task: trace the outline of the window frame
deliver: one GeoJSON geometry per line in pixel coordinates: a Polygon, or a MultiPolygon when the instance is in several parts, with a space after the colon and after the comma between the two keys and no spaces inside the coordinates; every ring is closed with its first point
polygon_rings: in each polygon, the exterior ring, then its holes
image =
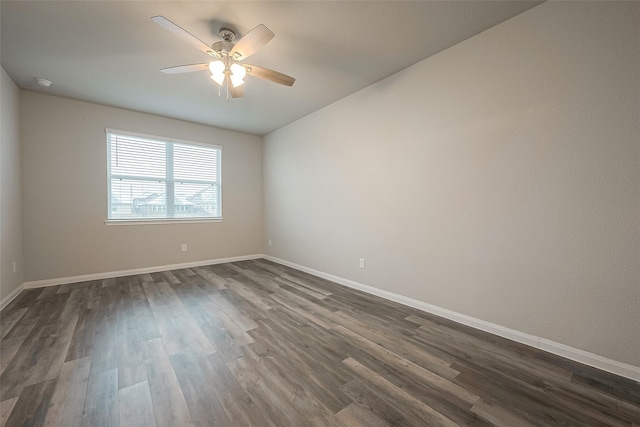
{"type": "MultiPolygon", "coordinates": [[[[222,158],[223,146],[219,145],[179,139],[110,128],[105,128],[105,134],[106,138],[107,188],[106,194],[107,198],[107,219],[103,222],[107,225],[135,225],[146,224],[150,225],[218,222],[223,222],[223,212],[222,158]],[[209,181],[202,181],[190,179],[178,180],[173,179],[173,144],[180,144],[210,148],[218,150],[217,159],[217,177],[219,216],[213,217],[177,217],[134,218],[124,219],[110,218],[112,205],[111,182],[113,177],[111,171],[111,135],[121,135],[127,137],[146,139],[153,141],[171,144],[170,149],[166,150],[167,154],[171,153],[171,157],[166,157],[166,170],[171,169],[171,176],[166,175],[161,180],[167,188],[165,199],[173,198],[174,186],[166,184],[170,182],[209,183],[209,181]]],[[[123,175],[122,178],[155,181],[159,179],[123,175]]],[[[167,202],[167,212],[169,207],[167,202]]]]}

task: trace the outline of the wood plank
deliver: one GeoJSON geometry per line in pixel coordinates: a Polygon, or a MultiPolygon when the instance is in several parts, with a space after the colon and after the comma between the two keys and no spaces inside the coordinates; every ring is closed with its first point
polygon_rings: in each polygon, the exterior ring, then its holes
{"type": "MultiPolygon", "coordinates": [[[[212,302],[209,298],[203,298],[197,301],[188,303],[189,311],[191,315],[204,335],[215,349],[220,352],[225,361],[230,361],[243,356],[240,346],[230,334],[225,327],[212,302]]],[[[239,334],[244,335],[244,331],[238,331],[239,334]]],[[[252,340],[244,338],[246,343],[252,340]]]]}
{"type": "Polygon", "coordinates": [[[377,358],[393,365],[401,368],[408,373],[415,376],[432,385],[439,388],[442,392],[452,394],[460,397],[464,401],[471,404],[478,400],[478,396],[462,389],[449,381],[457,376],[459,372],[451,368],[447,362],[436,359],[431,359],[432,362],[426,367],[419,365],[392,351],[387,349],[341,325],[338,325],[332,329],[349,341],[357,344],[357,346],[377,358]]]}
{"type": "Polygon", "coordinates": [[[263,415],[256,404],[242,388],[225,363],[220,354],[212,354],[207,356],[200,358],[199,362],[204,374],[210,381],[223,408],[229,419],[233,421],[233,426],[264,426],[269,424],[268,420],[263,415]]]}
{"type": "Polygon", "coordinates": [[[518,426],[524,427],[535,426],[526,419],[520,416],[515,412],[510,411],[506,408],[499,406],[483,400],[480,400],[473,406],[471,410],[485,420],[497,426],[518,426]]]}
{"type": "Polygon", "coordinates": [[[182,391],[162,339],[155,339],[143,343],[143,351],[145,359],[146,372],[156,421],[158,427],[171,427],[178,426],[193,427],[194,425],[182,391]]]}
{"type": "Polygon", "coordinates": [[[145,381],[118,390],[118,402],[120,427],[156,427],[156,422],[150,393],[148,383],[145,381]]]}
{"type": "MultiPolygon", "coordinates": [[[[640,389],[639,382],[626,378],[622,378],[597,369],[585,365],[570,363],[573,371],[571,382],[601,391],[603,393],[636,406],[640,406],[640,389]]],[[[558,363],[562,363],[566,366],[569,361],[556,357],[558,363]]]]}
{"type": "MultiPolygon", "coordinates": [[[[452,346],[457,354],[471,348],[476,352],[492,360],[510,365],[515,365],[520,371],[534,373],[547,379],[563,382],[570,381],[572,374],[569,370],[555,366],[544,361],[533,358],[527,356],[530,347],[522,345],[515,348],[508,348],[502,345],[504,338],[493,342],[474,336],[470,336],[459,331],[452,327],[431,322],[426,326],[422,326],[416,331],[425,337],[425,341],[432,343],[437,342],[445,345],[452,346]],[[471,344],[462,349],[458,344],[461,337],[465,337],[465,342],[471,344]]],[[[421,340],[417,335],[416,340],[421,340]]]]}
{"type": "Polygon", "coordinates": [[[0,342],[0,375],[2,374],[22,345],[26,337],[13,337],[0,342]]]}
{"type": "Polygon", "coordinates": [[[117,367],[117,292],[114,278],[112,285],[110,280],[108,286],[103,285],[100,289],[100,304],[96,311],[96,317],[95,333],[90,354],[92,357],[91,371],[96,373],[104,371],[114,371],[117,367]]]}
{"type": "Polygon", "coordinates": [[[483,400],[490,402],[499,402],[501,406],[510,410],[517,408],[519,416],[524,417],[530,423],[538,425],[590,425],[597,424],[596,420],[584,414],[585,411],[574,411],[566,410],[566,405],[561,399],[551,399],[544,387],[540,387],[541,383],[529,384],[497,370],[490,370],[480,367],[466,368],[456,363],[452,366],[462,371],[454,381],[459,385],[480,395],[483,400]]]}
{"type": "Polygon", "coordinates": [[[456,375],[456,370],[451,367],[450,363],[451,358],[447,359],[443,358],[440,354],[435,355],[427,351],[421,346],[409,340],[405,337],[396,335],[381,329],[376,328],[369,325],[354,317],[338,311],[333,317],[333,321],[341,326],[352,331],[386,349],[390,350],[408,360],[444,378],[450,379],[456,375]]]}
{"type": "Polygon", "coordinates": [[[117,356],[118,382],[119,388],[124,388],[147,380],[144,360],[142,355],[142,351],[137,329],[127,329],[123,331],[124,328],[118,328],[117,341],[117,356]]]}
{"type": "Polygon", "coordinates": [[[28,386],[23,388],[6,422],[5,426],[26,426],[30,425],[37,426],[42,424],[46,415],[51,398],[56,384],[56,379],[46,381],[28,386]]]}
{"type": "Polygon", "coordinates": [[[2,313],[2,317],[0,317],[0,339],[4,338],[25,314],[29,309],[26,307],[12,309],[10,310],[5,308],[2,313]]]}
{"type": "MultiPolygon", "coordinates": [[[[322,295],[324,298],[333,294],[333,292],[329,290],[322,286],[315,285],[312,281],[308,280],[301,279],[291,274],[286,273],[281,275],[282,278],[314,291],[316,293],[322,295]]],[[[320,296],[319,299],[323,299],[320,296]]]]}
{"type": "Polygon", "coordinates": [[[263,332],[259,337],[257,336],[258,341],[250,346],[253,351],[261,357],[271,357],[279,366],[282,375],[286,377],[294,377],[300,385],[307,389],[323,404],[335,412],[339,411],[352,402],[343,392],[340,388],[348,378],[337,378],[332,375],[321,375],[317,373],[321,371],[312,359],[304,358],[291,346],[263,332]]]}
{"type": "Polygon", "coordinates": [[[2,330],[4,335],[2,341],[13,338],[20,337],[24,338],[28,336],[31,332],[38,322],[39,318],[39,305],[27,310],[27,311],[15,325],[7,331],[2,330]]]}
{"type": "Polygon", "coordinates": [[[43,426],[48,427],[77,427],[81,425],[84,406],[88,382],[91,359],[90,357],[80,359],[76,359],[64,363],[62,371],[58,379],[43,426]]]}
{"type": "Polygon", "coordinates": [[[211,354],[216,352],[216,348],[207,337],[196,322],[184,309],[174,310],[164,304],[163,306],[152,307],[155,316],[158,321],[158,328],[166,345],[170,355],[178,353],[184,350],[192,351],[196,354],[203,355],[211,354]]]}
{"type": "MultiPolygon", "coordinates": [[[[96,369],[94,372],[92,365],[87,387],[87,390],[83,412],[82,427],[115,427],[119,426],[117,369],[105,370],[96,369]]],[[[110,287],[106,286],[102,289],[110,287]]]]}
{"type": "Polygon", "coordinates": [[[307,297],[313,298],[312,301],[316,300],[320,300],[325,298],[328,296],[324,293],[318,292],[310,287],[305,286],[298,281],[282,278],[276,278],[275,282],[287,288],[293,288],[294,290],[299,292],[307,297]]]}
{"type": "Polygon", "coordinates": [[[430,425],[455,426],[458,425],[423,402],[417,399],[406,392],[351,358],[347,358],[342,362],[347,366],[353,370],[358,376],[370,383],[380,390],[386,395],[400,401],[420,419],[430,425]]]}
{"type": "Polygon", "coordinates": [[[6,424],[6,422],[10,415],[19,397],[14,397],[14,398],[6,400],[0,402],[0,427],[4,427],[6,424]]]}
{"type": "Polygon", "coordinates": [[[264,381],[259,372],[244,358],[240,358],[227,363],[227,365],[242,388],[258,406],[260,411],[269,421],[269,425],[274,426],[285,426],[304,425],[304,421],[300,417],[292,408],[289,404],[285,392],[279,387],[270,388],[264,381]]]}
{"type": "Polygon", "coordinates": [[[199,267],[194,269],[197,275],[201,277],[209,284],[212,289],[217,290],[221,290],[226,288],[226,284],[224,279],[219,276],[205,267],[199,267]]]}
{"type": "Polygon", "coordinates": [[[258,327],[254,320],[244,314],[238,307],[233,305],[228,299],[224,297],[222,293],[218,291],[218,293],[207,296],[213,303],[215,308],[218,312],[222,312],[227,316],[229,320],[236,324],[240,330],[245,332],[254,329],[258,327]]]}
{"type": "Polygon", "coordinates": [[[276,305],[272,303],[275,310],[279,310],[283,307],[298,314],[306,320],[311,322],[325,329],[331,329],[335,324],[321,317],[310,311],[294,299],[278,294],[273,294],[269,297],[279,305],[276,305]]]}
{"type": "Polygon", "coordinates": [[[215,388],[210,384],[209,379],[204,373],[197,358],[191,352],[182,352],[171,355],[170,359],[184,397],[191,414],[193,421],[196,426],[216,425],[231,425],[231,421],[227,415],[218,399],[215,388]]]}
{"type": "Polygon", "coordinates": [[[351,371],[339,362],[346,357],[341,348],[347,348],[344,342],[338,338],[330,336],[325,339],[316,337],[320,330],[309,326],[301,329],[305,331],[300,333],[283,326],[287,322],[283,316],[283,320],[266,320],[260,322],[265,334],[268,333],[274,340],[280,344],[280,348],[284,351],[286,346],[293,347],[294,351],[289,351],[289,356],[296,357],[304,363],[311,367],[319,367],[322,372],[321,378],[322,382],[332,383],[332,388],[343,384],[351,379],[351,371]]]}
{"type": "Polygon", "coordinates": [[[640,406],[632,404],[628,402],[622,401],[618,401],[618,405],[617,410],[618,414],[630,422],[634,422],[640,425],[640,406]]]}
{"type": "MultiPolygon", "coordinates": [[[[451,392],[442,392],[439,387],[396,367],[382,360],[376,359],[365,353],[357,350],[349,354],[352,358],[373,372],[417,399],[427,404],[434,410],[438,412],[458,425],[482,427],[489,427],[491,424],[483,420],[476,414],[471,411],[472,404],[466,402],[464,398],[451,392]]],[[[369,388],[375,390],[374,386],[369,388]]]]}
{"type": "Polygon", "coordinates": [[[42,292],[43,292],[45,288],[33,288],[24,290],[4,309],[11,312],[14,308],[33,307],[37,301],[37,299],[42,292]]]}
{"type": "Polygon", "coordinates": [[[69,361],[86,357],[92,354],[96,328],[99,318],[97,309],[82,308],[79,313],[79,317],[74,331],[66,357],[66,361],[69,361]]]}
{"type": "Polygon", "coordinates": [[[131,309],[135,311],[136,315],[136,324],[138,339],[142,342],[161,337],[161,333],[158,331],[156,320],[150,306],[142,283],[151,281],[149,275],[139,275],[134,277],[129,282],[130,297],[133,304],[131,309]]]}
{"type": "Polygon", "coordinates": [[[335,426],[338,422],[333,411],[328,408],[312,393],[295,378],[287,374],[286,368],[276,363],[272,358],[258,356],[249,346],[245,352],[244,359],[259,373],[270,390],[278,388],[287,399],[294,410],[299,417],[306,420],[306,424],[312,426],[335,426]]]}
{"type": "Polygon", "coordinates": [[[130,287],[130,282],[136,279],[130,278],[126,282],[121,284],[118,290],[119,291],[118,302],[116,309],[117,325],[117,352],[118,386],[121,389],[147,380],[145,367],[140,340],[138,334],[138,313],[135,309],[135,302],[131,296],[130,287]]]}
{"type": "Polygon", "coordinates": [[[248,334],[246,332],[242,326],[240,326],[241,322],[235,322],[234,319],[227,315],[225,312],[217,310],[215,305],[206,303],[201,305],[211,313],[214,313],[219,325],[227,332],[237,346],[243,346],[253,342],[253,338],[248,334]]]}
{"type": "Polygon", "coordinates": [[[186,349],[200,355],[213,354],[217,350],[208,339],[192,316],[169,285],[164,282],[152,284],[143,284],[146,293],[159,330],[170,354],[174,354],[186,349]]]}
{"type": "Polygon", "coordinates": [[[259,293],[252,290],[254,288],[247,286],[243,285],[242,283],[234,280],[230,280],[228,287],[232,292],[248,301],[251,304],[255,306],[258,310],[267,311],[271,309],[271,307],[264,299],[260,297],[259,293]]]}
{"type": "Polygon", "coordinates": [[[342,392],[351,398],[353,402],[361,406],[374,414],[392,426],[409,426],[414,425],[407,416],[407,412],[402,405],[387,399],[385,395],[376,390],[364,380],[359,378],[355,378],[340,387],[342,392]]]}
{"type": "Polygon", "coordinates": [[[348,427],[390,427],[391,425],[372,411],[371,409],[363,405],[357,403],[353,403],[337,413],[336,418],[343,424],[348,427]]]}

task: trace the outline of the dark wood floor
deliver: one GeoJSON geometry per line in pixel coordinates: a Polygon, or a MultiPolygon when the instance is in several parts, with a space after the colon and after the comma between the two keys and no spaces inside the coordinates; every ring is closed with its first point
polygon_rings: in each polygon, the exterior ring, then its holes
{"type": "Polygon", "coordinates": [[[0,372],[0,425],[13,426],[267,426],[381,426],[472,425],[537,426],[640,425],[640,388],[639,384],[388,301],[364,294],[265,260],[257,260],[26,290],[1,313],[0,372]]]}

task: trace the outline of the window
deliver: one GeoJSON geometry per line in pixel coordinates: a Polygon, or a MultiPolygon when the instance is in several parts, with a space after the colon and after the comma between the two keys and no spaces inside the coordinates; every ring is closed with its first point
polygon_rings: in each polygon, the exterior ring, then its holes
{"type": "Polygon", "coordinates": [[[108,177],[108,221],[178,220],[199,219],[221,219],[221,175],[220,171],[221,147],[118,131],[107,129],[108,177]]]}

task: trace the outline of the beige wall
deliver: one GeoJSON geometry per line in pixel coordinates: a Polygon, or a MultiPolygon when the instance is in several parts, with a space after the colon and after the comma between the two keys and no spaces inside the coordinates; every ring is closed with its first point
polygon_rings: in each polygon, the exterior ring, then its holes
{"type": "Polygon", "coordinates": [[[266,136],[264,151],[265,238],[273,241],[266,253],[276,257],[640,367],[640,143],[640,4],[615,2],[548,2],[266,136]],[[357,268],[359,257],[367,258],[366,270],[357,268]]]}
{"type": "Polygon", "coordinates": [[[23,90],[21,101],[23,157],[23,206],[25,269],[25,281],[58,278],[262,253],[262,163],[262,141],[260,137],[166,118],[30,92],[23,90]],[[106,145],[105,127],[148,134],[221,145],[223,149],[222,155],[223,209],[224,222],[217,223],[119,226],[108,226],[104,223],[107,214],[106,145]],[[180,252],[181,243],[188,243],[188,252],[180,252]]]}
{"type": "Polygon", "coordinates": [[[20,149],[20,91],[3,68],[0,67],[0,95],[1,101],[0,112],[1,120],[0,127],[1,131],[0,140],[0,279],[0,302],[21,285],[23,278],[22,218],[21,213],[21,172],[20,149]],[[13,262],[16,262],[16,273],[13,272],[13,262]]]}

